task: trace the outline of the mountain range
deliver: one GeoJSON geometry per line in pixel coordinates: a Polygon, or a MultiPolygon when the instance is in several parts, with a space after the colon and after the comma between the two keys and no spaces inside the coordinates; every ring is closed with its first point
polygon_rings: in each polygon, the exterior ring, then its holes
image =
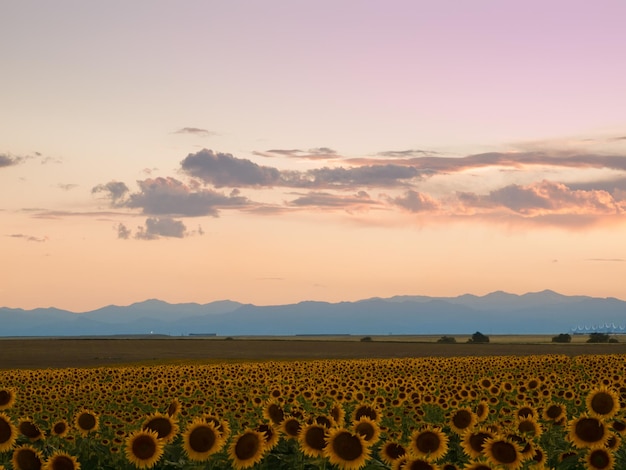
{"type": "Polygon", "coordinates": [[[113,305],[82,313],[75,313],[55,308],[40,308],[29,310],[0,307],[0,336],[71,336],[161,334],[176,336],[211,334],[222,336],[251,335],[321,335],[340,334],[363,335],[408,334],[412,335],[467,334],[479,331],[485,334],[546,334],[569,333],[574,328],[581,328],[584,333],[606,325],[617,331],[626,325],[626,302],[615,298],[601,298],[585,296],[567,296],[548,290],[520,295],[498,291],[482,296],[467,294],[455,297],[403,296],[334,303],[309,301],[286,305],[259,306],[226,300],[204,304],[190,303],[172,304],[154,299],[125,306],[113,305]]]}

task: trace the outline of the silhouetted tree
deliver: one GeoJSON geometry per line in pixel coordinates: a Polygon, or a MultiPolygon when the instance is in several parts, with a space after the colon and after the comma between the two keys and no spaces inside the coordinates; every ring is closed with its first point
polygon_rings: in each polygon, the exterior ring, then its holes
{"type": "Polygon", "coordinates": [[[449,344],[456,343],[456,339],[454,337],[448,336],[443,336],[437,340],[437,343],[444,343],[449,344]]]}
{"type": "Polygon", "coordinates": [[[589,334],[589,339],[588,337],[587,343],[608,343],[610,338],[608,334],[604,333],[596,332],[594,332],[589,334]]]}
{"type": "Polygon", "coordinates": [[[570,343],[572,338],[570,334],[559,334],[558,336],[554,336],[552,339],[552,342],[561,343],[570,343]]]}
{"type": "Polygon", "coordinates": [[[487,343],[490,341],[489,337],[477,331],[472,336],[467,342],[470,343],[487,343]]]}

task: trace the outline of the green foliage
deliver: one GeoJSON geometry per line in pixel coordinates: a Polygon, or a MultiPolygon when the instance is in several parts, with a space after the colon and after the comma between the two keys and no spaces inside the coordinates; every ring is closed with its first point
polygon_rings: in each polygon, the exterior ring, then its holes
{"type": "Polygon", "coordinates": [[[477,331],[472,336],[467,342],[470,343],[489,343],[490,340],[488,336],[483,334],[482,333],[477,331]]]}
{"type": "Polygon", "coordinates": [[[570,343],[572,338],[570,334],[558,334],[560,335],[552,337],[552,342],[557,343],[570,343]]]}

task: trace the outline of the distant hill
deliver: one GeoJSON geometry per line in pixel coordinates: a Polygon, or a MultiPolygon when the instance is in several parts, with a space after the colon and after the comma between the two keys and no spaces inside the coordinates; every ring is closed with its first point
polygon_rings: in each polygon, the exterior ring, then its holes
{"type": "Polygon", "coordinates": [[[470,334],[477,331],[487,334],[554,334],[570,332],[574,327],[613,324],[617,327],[626,326],[626,302],[613,298],[597,298],[585,296],[566,296],[547,290],[523,295],[495,292],[481,297],[469,294],[453,297],[399,296],[388,298],[373,298],[352,302],[333,303],[308,301],[287,305],[259,306],[226,300],[203,304],[192,303],[172,304],[154,299],[125,306],[109,306],[83,313],[75,313],[53,308],[41,308],[31,310],[0,308],[0,336],[61,336],[159,334],[177,336],[193,334],[246,335],[348,334],[359,335],[404,334],[470,334]]]}

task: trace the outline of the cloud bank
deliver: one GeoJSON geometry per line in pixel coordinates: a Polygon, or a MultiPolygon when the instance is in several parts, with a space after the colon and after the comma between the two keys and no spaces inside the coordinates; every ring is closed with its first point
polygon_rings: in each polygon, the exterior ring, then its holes
{"type": "MultiPolygon", "coordinates": [[[[626,212],[626,156],[559,151],[496,152],[450,157],[422,150],[381,151],[373,157],[344,158],[331,148],[321,147],[306,151],[277,149],[252,153],[264,158],[275,157],[312,160],[335,160],[311,169],[283,169],[226,153],[205,149],[189,154],[180,161],[179,177],[167,176],[136,181],[136,191],[123,181],[112,181],[92,187],[93,194],[107,199],[113,208],[149,215],[145,225],[137,229],[133,238],[148,240],[164,237],[183,238],[187,233],[184,223],[179,218],[208,216],[217,218],[223,209],[268,216],[281,216],[295,210],[322,211],[366,212],[372,209],[394,212],[409,217],[425,217],[490,220],[494,221],[516,219],[538,225],[572,228],[591,226],[603,220],[622,220],[626,212]],[[459,181],[471,181],[471,190],[459,186],[459,181]],[[272,204],[259,202],[266,196],[273,200],[272,204]],[[243,192],[250,192],[254,197],[244,196],[243,192]],[[278,194],[283,203],[275,202],[278,194]]],[[[133,236],[126,225],[117,226],[119,238],[127,239],[133,236]]]]}

